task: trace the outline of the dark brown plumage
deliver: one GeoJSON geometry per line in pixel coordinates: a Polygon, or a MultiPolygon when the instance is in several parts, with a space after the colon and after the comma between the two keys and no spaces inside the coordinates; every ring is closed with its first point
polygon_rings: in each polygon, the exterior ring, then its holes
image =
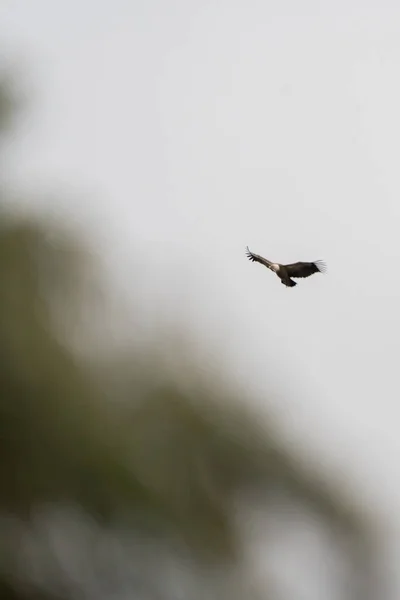
{"type": "Polygon", "coordinates": [[[284,265],[272,262],[259,255],[252,253],[247,246],[246,250],[247,250],[246,254],[251,261],[260,263],[276,273],[281,280],[282,283],[288,287],[293,287],[298,284],[290,278],[306,278],[317,272],[326,272],[326,266],[324,262],[319,260],[312,262],[300,262],[284,265]]]}

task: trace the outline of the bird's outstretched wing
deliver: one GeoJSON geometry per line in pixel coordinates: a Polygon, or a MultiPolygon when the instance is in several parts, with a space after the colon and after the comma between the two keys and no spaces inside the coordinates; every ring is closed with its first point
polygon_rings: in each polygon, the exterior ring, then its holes
{"type": "Polygon", "coordinates": [[[246,247],[246,254],[249,259],[250,260],[254,262],[258,262],[269,268],[272,264],[271,262],[259,255],[255,254],[250,251],[248,247],[246,247]]]}
{"type": "Polygon", "coordinates": [[[289,277],[300,278],[305,278],[310,276],[315,273],[320,272],[326,272],[326,264],[322,261],[316,261],[314,262],[299,262],[287,265],[284,266],[288,273],[289,277]]]}

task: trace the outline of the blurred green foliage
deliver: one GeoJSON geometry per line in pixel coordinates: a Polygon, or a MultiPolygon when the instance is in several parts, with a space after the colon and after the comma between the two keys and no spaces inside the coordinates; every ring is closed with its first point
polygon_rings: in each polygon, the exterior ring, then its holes
{"type": "MultiPolygon", "coordinates": [[[[196,372],[169,370],[162,361],[162,353],[175,351],[169,339],[159,339],[153,352],[139,346],[121,360],[109,356],[108,366],[97,371],[69,343],[61,326],[67,305],[86,301],[84,287],[86,256],[78,241],[43,220],[17,219],[3,213],[0,228],[0,520],[0,598],[18,600],[69,598],[260,598],[281,598],[271,581],[270,587],[259,590],[243,567],[246,550],[240,531],[246,528],[246,511],[252,504],[262,506],[267,519],[272,521],[287,504],[299,520],[311,512],[316,526],[331,531],[327,550],[337,547],[351,567],[343,598],[377,598],[376,557],[368,522],[343,497],[326,472],[317,473],[289,449],[276,431],[244,408],[248,401],[230,388],[196,372]]],[[[0,87],[0,125],[9,120],[11,103],[8,88],[0,87]]]]}

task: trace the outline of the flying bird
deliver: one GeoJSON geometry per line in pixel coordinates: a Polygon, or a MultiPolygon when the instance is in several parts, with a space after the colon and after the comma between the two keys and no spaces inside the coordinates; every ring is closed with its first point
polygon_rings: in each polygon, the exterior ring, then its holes
{"type": "Polygon", "coordinates": [[[326,272],[326,266],[324,262],[319,260],[314,262],[301,262],[285,265],[274,263],[266,259],[259,255],[252,253],[247,246],[246,249],[246,254],[249,259],[254,262],[258,262],[273,271],[281,279],[281,283],[289,287],[293,287],[298,284],[291,278],[306,278],[317,272],[326,272]]]}

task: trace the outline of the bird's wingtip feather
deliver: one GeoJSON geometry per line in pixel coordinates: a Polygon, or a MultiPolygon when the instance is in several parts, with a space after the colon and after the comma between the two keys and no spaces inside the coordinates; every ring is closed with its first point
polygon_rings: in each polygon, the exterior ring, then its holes
{"type": "Polygon", "coordinates": [[[324,260],[318,260],[314,263],[320,272],[325,273],[327,270],[327,266],[324,260]]]}

